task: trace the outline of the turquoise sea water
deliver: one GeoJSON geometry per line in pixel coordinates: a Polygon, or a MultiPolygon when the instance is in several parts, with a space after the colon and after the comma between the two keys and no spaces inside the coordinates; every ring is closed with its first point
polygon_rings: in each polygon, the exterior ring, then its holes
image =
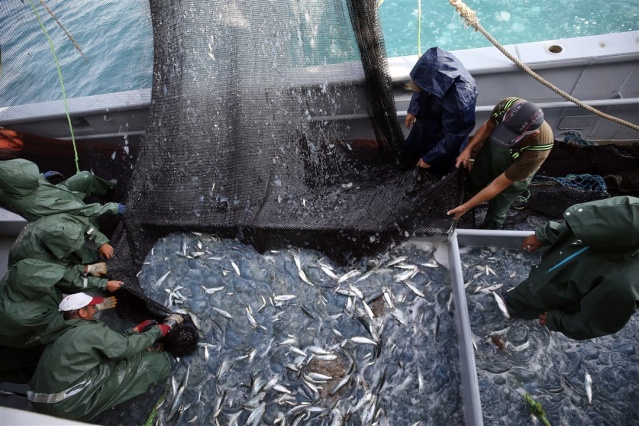
{"type": "MultiPolygon", "coordinates": [[[[464,0],[465,4],[475,11],[481,25],[503,45],[629,31],[639,29],[639,0],[499,0],[495,1],[477,0],[464,0]]],[[[455,50],[491,46],[484,36],[470,27],[466,28],[463,20],[447,0],[384,0],[378,9],[385,37],[385,43],[388,56],[418,55],[418,33],[421,34],[421,53],[434,45],[446,50],[455,50]],[[418,23],[418,17],[421,2],[421,29],[418,23]]]]}
{"type": "MultiPolygon", "coordinates": [[[[47,0],[47,4],[72,35],[87,57],[86,62],[37,0],[0,0],[0,107],[62,99],[62,89],[49,44],[37,20],[30,3],[34,4],[55,46],[68,98],[151,87],[153,57],[151,21],[148,0],[47,0]]],[[[569,0],[537,1],[505,0],[494,2],[468,0],[467,5],[476,11],[482,25],[503,44],[508,44],[628,31],[639,29],[639,0],[569,0]]],[[[422,52],[433,45],[449,50],[489,46],[489,42],[480,34],[466,27],[447,0],[383,0],[378,8],[388,56],[414,55],[418,53],[418,32],[422,52]],[[421,26],[417,22],[421,1],[421,26]]]]}

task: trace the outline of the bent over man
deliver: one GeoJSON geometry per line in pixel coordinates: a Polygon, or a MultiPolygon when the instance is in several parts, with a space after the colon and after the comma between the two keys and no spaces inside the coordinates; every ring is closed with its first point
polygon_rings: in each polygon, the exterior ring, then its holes
{"type": "Polygon", "coordinates": [[[46,346],[30,384],[33,391],[28,392],[28,398],[38,412],[65,418],[85,421],[118,404],[145,392],[150,385],[166,379],[170,374],[170,362],[167,354],[163,352],[152,352],[146,350],[159,338],[167,334],[171,326],[183,321],[179,315],[170,315],[165,324],[153,325],[151,321],[146,321],[122,333],[114,332],[104,323],[95,319],[96,305],[102,302],[99,298],[94,298],[84,293],[78,293],[64,298],[58,307],[61,312],[50,325],[42,339],[46,346]]]}
{"type": "Polygon", "coordinates": [[[505,300],[513,317],[528,319],[539,318],[540,324],[576,340],[584,340],[614,333],[622,329],[639,307],[639,198],[621,196],[572,206],[564,212],[565,223],[549,222],[523,241],[523,249],[531,251],[550,244],[539,265],[532,269],[528,278],[508,293],[505,300]]]}
{"type": "Polygon", "coordinates": [[[544,112],[536,104],[514,97],[501,100],[495,107],[489,119],[478,130],[456,160],[456,167],[469,167],[471,190],[476,193],[471,199],[447,213],[458,219],[470,209],[488,201],[488,208],[485,220],[479,227],[483,229],[501,229],[506,218],[509,209],[514,200],[524,191],[549,154],[554,142],[552,130],[544,120],[544,112]],[[472,159],[473,153],[479,148],[476,158],[472,159]]]}

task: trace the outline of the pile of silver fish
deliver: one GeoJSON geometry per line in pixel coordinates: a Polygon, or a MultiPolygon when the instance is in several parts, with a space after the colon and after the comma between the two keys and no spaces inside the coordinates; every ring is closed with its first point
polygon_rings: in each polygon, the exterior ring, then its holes
{"type": "Polygon", "coordinates": [[[639,386],[639,358],[637,354],[639,339],[639,320],[635,316],[619,333],[586,341],[576,341],[539,325],[537,321],[509,320],[499,311],[495,296],[515,286],[526,278],[531,266],[539,262],[540,254],[512,250],[476,248],[461,254],[471,327],[476,348],[476,359],[481,403],[485,425],[541,424],[528,418],[528,405],[522,397],[526,392],[543,406],[548,421],[553,425],[622,425],[639,424],[639,408],[636,403],[639,386]]]}
{"type": "MultiPolygon", "coordinates": [[[[157,424],[286,425],[393,425],[464,424],[455,314],[444,240],[413,240],[382,255],[360,261],[350,266],[339,266],[318,252],[291,248],[261,254],[240,242],[197,233],[176,233],[158,241],[146,259],[138,278],[147,295],[175,311],[190,316],[201,333],[198,352],[177,360],[168,393],[157,406],[157,424]]],[[[551,424],[639,424],[639,410],[634,403],[639,381],[639,364],[636,351],[639,322],[634,319],[618,334],[579,343],[539,326],[537,322],[505,319],[497,304],[498,295],[522,281],[541,255],[498,249],[462,248],[462,260],[472,332],[475,344],[480,396],[485,425],[540,424],[530,413],[525,393],[541,403],[551,424]]]]}
{"type": "Polygon", "coordinates": [[[463,424],[456,328],[454,322],[449,272],[433,259],[434,244],[427,242],[399,247],[390,252],[348,267],[338,266],[318,252],[293,248],[259,254],[251,247],[238,242],[195,233],[175,233],[157,242],[145,261],[139,280],[147,295],[177,312],[190,315],[200,332],[199,352],[181,358],[174,371],[171,389],[158,410],[158,424],[289,424],[364,425],[463,424]]]}

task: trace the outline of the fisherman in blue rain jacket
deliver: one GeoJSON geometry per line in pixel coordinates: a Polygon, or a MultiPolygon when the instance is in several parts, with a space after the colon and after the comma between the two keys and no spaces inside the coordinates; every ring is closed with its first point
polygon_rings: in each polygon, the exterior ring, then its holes
{"type": "Polygon", "coordinates": [[[444,175],[454,170],[455,159],[468,140],[468,136],[475,126],[475,110],[477,91],[475,80],[456,57],[452,53],[433,47],[423,54],[410,73],[411,78],[410,87],[414,92],[408,108],[405,124],[410,130],[404,146],[404,154],[419,167],[437,175],[444,175]]]}
{"type": "Polygon", "coordinates": [[[564,213],[565,223],[549,222],[524,240],[523,249],[531,251],[550,244],[539,265],[531,270],[528,278],[506,294],[505,300],[513,317],[527,319],[539,318],[540,323],[573,339],[582,340],[608,335],[620,331],[639,307],[639,198],[622,196],[570,206],[564,213]]]}

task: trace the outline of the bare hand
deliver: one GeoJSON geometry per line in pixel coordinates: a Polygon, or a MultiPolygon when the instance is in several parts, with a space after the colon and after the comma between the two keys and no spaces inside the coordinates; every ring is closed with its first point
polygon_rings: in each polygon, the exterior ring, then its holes
{"type": "Polygon", "coordinates": [[[460,166],[462,166],[466,168],[470,171],[471,170],[473,165],[474,159],[471,158],[471,154],[470,151],[464,150],[459,154],[459,155],[456,160],[455,164],[456,168],[460,168],[460,166]]]}
{"type": "Polygon", "coordinates": [[[421,168],[426,169],[432,167],[429,164],[424,162],[421,158],[417,164],[417,166],[421,168]]]}
{"type": "Polygon", "coordinates": [[[416,116],[408,112],[405,118],[405,126],[409,129],[411,129],[414,124],[415,120],[416,120],[416,116]]]}
{"type": "Polygon", "coordinates": [[[522,249],[531,252],[536,250],[542,247],[542,243],[538,240],[535,234],[531,234],[531,235],[525,238],[522,244],[522,249]]]}
{"type": "Polygon", "coordinates": [[[113,248],[110,244],[106,243],[101,245],[98,249],[102,256],[107,259],[107,260],[112,258],[114,253],[114,249],[113,248]]]}
{"type": "Polygon", "coordinates": [[[545,313],[540,315],[539,316],[539,324],[542,326],[546,326],[547,316],[547,314],[545,313]]]}
{"type": "Polygon", "coordinates": [[[447,215],[454,215],[454,219],[457,220],[467,212],[468,210],[464,204],[461,205],[447,212],[447,215]]]}
{"type": "Polygon", "coordinates": [[[121,287],[123,283],[122,281],[110,280],[109,280],[106,287],[109,292],[113,292],[121,288],[121,287]]]}

